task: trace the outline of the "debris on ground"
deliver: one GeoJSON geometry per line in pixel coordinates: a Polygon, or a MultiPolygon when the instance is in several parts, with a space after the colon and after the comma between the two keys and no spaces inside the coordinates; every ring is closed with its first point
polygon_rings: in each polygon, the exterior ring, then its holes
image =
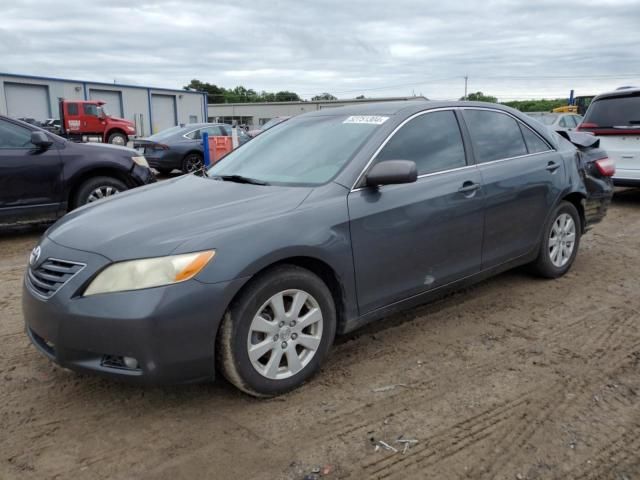
{"type": "Polygon", "coordinates": [[[372,389],[372,392],[377,393],[379,393],[393,390],[399,387],[406,388],[410,388],[408,385],[404,384],[391,384],[393,385],[388,385],[379,387],[372,389]]]}

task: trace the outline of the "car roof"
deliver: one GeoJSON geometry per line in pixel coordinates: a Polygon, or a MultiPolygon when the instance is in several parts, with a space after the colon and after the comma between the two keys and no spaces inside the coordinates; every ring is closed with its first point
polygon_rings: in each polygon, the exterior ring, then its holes
{"type": "Polygon", "coordinates": [[[640,94],[640,87],[634,87],[626,88],[627,87],[612,91],[599,94],[594,97],[593,101],[594,101],[606,98],[611,98],[631,96],[640,94]]]}
{"type": "Polygon", "coordinates": [[[303,116],[353,115],[396,115],[400,114],[407,115],[426,110],[441,108],[472,107],[489,108],[515,114],[520,118],[525,114],[507,106],[495,103],[467,101],[448,101],[414,100],[408,100],[406,101],[382,102],[376,103],[348,105],[341,107],[334,107],[307,113],[303,116]]]}

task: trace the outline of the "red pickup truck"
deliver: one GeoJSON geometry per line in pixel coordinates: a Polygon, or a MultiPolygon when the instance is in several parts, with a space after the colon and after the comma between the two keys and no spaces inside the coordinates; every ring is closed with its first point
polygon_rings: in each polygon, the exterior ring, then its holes
{"type": "Polygon", "coordinates": [[[59,101],[60,117],[60,135],[74,141],[86,142],[91,141],[108,143],[125,146],[130,136],[135,136],[136,132],[134,124],[127,120],[107,115],[103,108],[104,102],[97,100],[84,101],[63,99],[59,101]]]}

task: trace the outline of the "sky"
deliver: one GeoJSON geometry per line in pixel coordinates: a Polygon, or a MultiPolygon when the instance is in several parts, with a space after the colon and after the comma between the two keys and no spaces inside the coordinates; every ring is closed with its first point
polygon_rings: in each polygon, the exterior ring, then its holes
{"type": "Polygon", "coordinates": [[[568,96],[570,88],[578,94],[594,94],[624,85],[640,85],[640,0],[439,0],[323,0],[217,1],[129,0],[93,1],[0,0],[0,72],[122,83],[180,89],[194,78],[228,88],[239,85],[259,91],[293,91],[307,99],[326,91],[340,98],[421,95],[434,99],[457,99],[463,95],[466,75],[469,92],[481,91],[505,100],[568,96]]]}

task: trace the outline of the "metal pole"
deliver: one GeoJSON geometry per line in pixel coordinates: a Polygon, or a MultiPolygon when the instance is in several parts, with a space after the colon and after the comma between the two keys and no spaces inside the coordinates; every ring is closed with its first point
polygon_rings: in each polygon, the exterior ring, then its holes
{"type": "Polygon", "coordinates": [[[204,160],[204,164],[205,168],[209,166],[210,164],[209,138],[209,134],[207,132],[203,132],[202,137],[203,146],[204,160]]]}
{"type": "Polygon", "coordinates": [[[468,95],[467,91],[468,81],[468,77],[469,76],[465,75],[464,80],[465,80],[464,95],[464,99],[466,102],[468,95]]]}

